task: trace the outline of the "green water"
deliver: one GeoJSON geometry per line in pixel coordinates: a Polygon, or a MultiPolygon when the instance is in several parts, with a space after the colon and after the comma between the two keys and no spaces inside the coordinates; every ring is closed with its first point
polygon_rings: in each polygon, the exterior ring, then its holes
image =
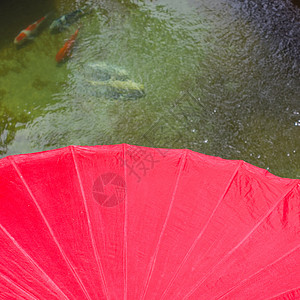
{"type": "Polygon", "coordinates": [[[20,8],[21,2],[13,1],[0,8],[1,21],[10,28],[5,33],[0,44],[0,101],[1,127],[0,152],[2,156],[46,150],[73,144],[86,145],[125,143],[157,147],[176,148],[187,148],[200,152],[232,159],[242,159],[255,165],[268,169],[274,174],[287,177],[300,178],[300,129],[299,68],[297,59],[289,54],[290,49],[280,49],[280,43],[275,35],[258,30],[258,24],[229,1],[160,0],[156,1],[88,1],[92,11],[60,34],[51,34],[47,27],[54,18],[81,7],[86,1],[45,1],[44,5],[37,5],[32,8],[20,8]],[[132,80],[145,86],[145,97],[129,100],[121,100],[92,96],[82,87],[82,69],[88,62],[104,62],[127,70],[132,80]],[[48,22],[34,40],[20,48],[16,48],[12,41],[20,30],[50,11],[48,22]],[[59,65],[55,62],[55,54],[81,24],[81,27],[72,56],[66,63],[59,65]]]}

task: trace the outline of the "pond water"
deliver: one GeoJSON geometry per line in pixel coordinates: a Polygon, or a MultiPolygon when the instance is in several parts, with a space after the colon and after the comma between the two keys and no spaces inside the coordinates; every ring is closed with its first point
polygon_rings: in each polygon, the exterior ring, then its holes
{"type": "Polygon", "coordinates": [[[229,159],[241,159],[268,170],[276,175],[293,178],[300,178],[300,124],[299,23],[299,10],[286,2],[274,1],[272,5],[265,1],[182,0],[131,1],[76,1],[72,0],[34,1],[12,1],[1,1],[0,8],[1,31],[0,44],[0,153],[2,157],[7,155],[47,150],[72,144],[87,145],[125,143],[155,147],[184,148],[229,159]],[[118,98],[111,94],[93,93],[96,84],[86,85],[84,72],[90,63],[126,70],[131,83],[143,84],[145,93],[142,97],[118,98]],[[54,34],[48,30],[53,19],[84,6],[87,11],[80,19],[61,32],[54,34]],[[49,15],[35,38],[21,47],[14,45],[13,40],[18,33],[45,14],[49,15]],[[70,59],[60,65],[55,62],[55,55],[80,25],[79,33],[70,59]]]}

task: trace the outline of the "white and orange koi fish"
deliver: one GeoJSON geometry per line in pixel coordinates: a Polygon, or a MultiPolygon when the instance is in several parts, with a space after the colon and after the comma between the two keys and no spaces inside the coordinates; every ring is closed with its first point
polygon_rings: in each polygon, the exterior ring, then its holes
{"type": "Polygon", "coordinates": [[[20,32],[14,40],[14,42],[16,45],[20,45],[24,43],[26,40],[34,38],[33,37],[41,23],[46,19],[46,16],[45,16],[38,20],[34,23],[30,25],[25,29],[20,32]]]}

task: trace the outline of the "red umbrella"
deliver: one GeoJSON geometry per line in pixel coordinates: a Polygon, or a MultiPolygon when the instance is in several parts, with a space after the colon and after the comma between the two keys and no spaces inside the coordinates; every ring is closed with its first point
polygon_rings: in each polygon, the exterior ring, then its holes
{"type": "Polygon", "coordinates": [[[300,299],[300,181],[280,178],[242,161],[230,161],[185,150],[167,150],[124,145],[81,147],[74,146],[45,152],[6,157],[0,160],[0,204],[0,299],[270,299],[300,299]]]}

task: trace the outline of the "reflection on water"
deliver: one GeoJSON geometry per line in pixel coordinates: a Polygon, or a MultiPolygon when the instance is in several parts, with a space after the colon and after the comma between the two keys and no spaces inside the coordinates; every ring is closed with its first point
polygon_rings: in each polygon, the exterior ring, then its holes
{"type": "MultiPolygon", "coordinates": [[[[300,177],[299,137],[300,123],[299,44],[298,11],[287,4],[276,2],[271,7],[262,1],[198,1],[194,0],[176,1],[167,0],[130,2],[118,1],[95,1],[88,1],[90,12],[62,32],[52,35],[48,29],[43,30],[36,39],[21,49],[17,49],[10,43],[3,44],[0,54],[0,95],[3,119],[2,126],[3,155],[37,151],[75,144],[95,144],[128,143],[159,147],[187,148],[204,153],[232,159],[242,159],[282,176],[300,177]],[[55,64],[55,56],[58,50],[76,29],[80,23],[81,27],[71,59],[60,65],[55,64]],[[143,85],[144,93],[138,97],[119,97],[121,89],[115,90],[116,84],[124,86],[139,87],[143,85]],[[101,72],[88,85],[86,66],[92,63],[102,66],[101,72]],[[125,70],[126,78],[116,78],[110,74],[111,70],[125,70]],[[14,126],[9,125],[8,111],[13,113],[14,126]],[[95,92],[95,87],[100,88],[100,92],[95,92]]],[[[86,5],[87,1],[55,0],[52,19],[86,5]]],[[[45,13],[38,6],[32,18],[45,13]]],[[[23,26],[14,24],[16,34],[23,26]]]]}

